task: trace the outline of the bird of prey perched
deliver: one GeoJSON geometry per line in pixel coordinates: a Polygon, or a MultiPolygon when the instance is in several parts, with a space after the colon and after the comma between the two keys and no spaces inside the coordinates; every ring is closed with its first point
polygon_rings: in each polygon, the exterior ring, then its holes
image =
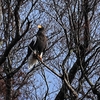
{"type": "Polygon", "coordinates": [[[45,36],[44,27],[40,25],[38,25],[38,29],[39,29],[36,35],[36,41],[32,41],[29,46],[28,48],[28,52],[27,56],[28,60],[29,68],[30,69],[35,65],[39,62],[38,61],[37,56],[42,62],[42,57],[45,52],[47,44],[47,37],[45,36]]]}

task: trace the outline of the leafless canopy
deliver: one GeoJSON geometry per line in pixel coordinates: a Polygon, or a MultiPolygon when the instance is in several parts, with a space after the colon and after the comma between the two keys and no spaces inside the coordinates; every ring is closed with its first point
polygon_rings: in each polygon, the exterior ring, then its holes
{"type": "Polygon", "coordinates": [[[100,100],[100,0],[0,0],[0,100],[23,100],[25,99],[30,100],[100,100]],[[38,30],[37,25],[40,24],[44,26],[46,35],[48,38],[48,47],[44,56],[44,60],[30,70],[28,70],[27,57],[26,58],[28,45],[29,45],[38,30]]]}

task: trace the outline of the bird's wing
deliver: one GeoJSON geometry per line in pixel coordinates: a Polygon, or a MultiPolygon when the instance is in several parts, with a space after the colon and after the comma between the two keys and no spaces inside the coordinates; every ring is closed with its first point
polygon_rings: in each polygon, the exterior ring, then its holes
{"type": "Polygon", "coordinates": [[[45,47],[43,51],[43,55],[45,53],[48,46],[47,37],[45,35],[45,47]]]}
{"type": "Polygon", "coordinates": [[[31,42],[28,47],[27,57],[26,55],[27,59],[28,58],[32,52],[32,50],[37,40],[37,37],[35,35],[33,39],[31,42]]]}
{"type": "Polygon", "coordinates": [[[34,36],[33,38],[34,44],[35,44],[37,40],[37,36],[34,36]]]}

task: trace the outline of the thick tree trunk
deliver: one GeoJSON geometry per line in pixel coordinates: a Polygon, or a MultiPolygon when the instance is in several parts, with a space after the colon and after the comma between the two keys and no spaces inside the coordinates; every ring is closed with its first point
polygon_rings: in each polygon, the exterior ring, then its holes
{"type": "Polygon", "coordinates": [[[56,97],[55,100],[64,100],[64,85],[63,83],[62,87],[56,97]]]}
{"type": "MultiPolygon", "coordinates": [[[[79,60],[77,60],[71,69],[68,76],[69,76],[69,82],[71,83],[73,80],[77,71],[79,67],[79,60]]],[[[64,100],[64,94],[65,96],[64,90],[67,91],[64,84],[63,83],[62,87],[56,97],[55,100],[64,100]]]]}
{"type": "Polygon", "coordinates": [[[6,100],[11,100],[11,79],[7,78],[6,81],[6,100]]]}

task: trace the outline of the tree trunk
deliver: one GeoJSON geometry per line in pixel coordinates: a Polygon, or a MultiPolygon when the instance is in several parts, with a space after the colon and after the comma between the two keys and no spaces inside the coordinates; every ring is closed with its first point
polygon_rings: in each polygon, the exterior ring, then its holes
{"type": "Polygon", "coordinates": [[[11,78],[8,78],[7,76],[6,81],[6,100],[11,100],[11,78]]]}

